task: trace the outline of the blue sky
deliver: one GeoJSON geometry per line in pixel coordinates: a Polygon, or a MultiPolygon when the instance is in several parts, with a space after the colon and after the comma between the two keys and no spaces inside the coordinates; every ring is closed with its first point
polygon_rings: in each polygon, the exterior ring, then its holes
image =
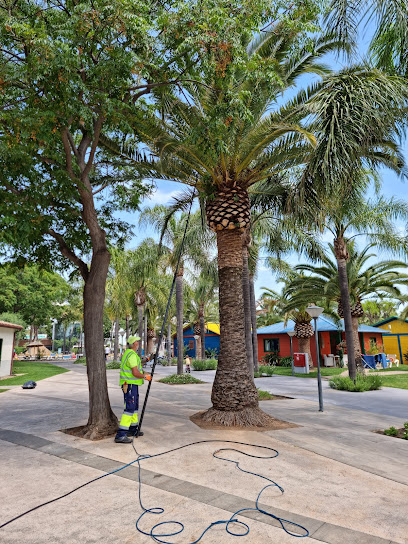
{"type": "MultiPolygon", "coordinates": [[[[150,197],[143,202],[142,207],[169,203],[174,196],[179,192],[183,191],[183,185],[176,182],[162,181],[157,181],[157,188],[150,197]]],[[[381,171],[383,181],[382,192],[387,198],[396,197],[400,199],[406,199],[408,181],[400,178],[392,172],[385,169],[381,171]]],[[[263,286],[277,290],[281,290],[281,286],[277,283],[275,275],[264,265],[264,260],[261,258],[259,265],[257,278],[255,286],[256,290],[256,296],[259,297],[263,286]]],[[[130,243],[128,247],[136,247],[142,240],[148,236],[158,239],[158,236],[149,228],[144,228],[136,226],[135,231],[137,234],[130,243]]],[[[367,45],[372,34],[372,27],[369,27],[361,33],[359,44],[359,55],[361,59],[366,55],[367,45]]],[[[339,69],[347,65],[345,61],[331,56],[327,56],[324,60],[328,65],[334,69],[339,69]]],[[[290,91],[290,94],[295,94],[299,88],[306,86],[313,80],[310,76],[302,79],[295,90],[290,91]]],[[[293,253],[286,258],[289,263],[293,265],[299,264],[299,258],[297,254],[293,253]]],[[[134,215],[125,217],[130,223],[137,224],[138,218],[138,214],[134,215]]],[[[404,142],[402,146],[405,158],[408,162],[408,143],[404,142]]],[[[361,239],[359,246],[362,247],[365,239],[361,239]]],[[[405,229],[405,225],[399,224],[400,229],[405,229]]],[[[380,259],[387,256],[383,254],[379,254],[380,259]]],[[[328,236],[323,240],[331,241],[328,236]]]]}

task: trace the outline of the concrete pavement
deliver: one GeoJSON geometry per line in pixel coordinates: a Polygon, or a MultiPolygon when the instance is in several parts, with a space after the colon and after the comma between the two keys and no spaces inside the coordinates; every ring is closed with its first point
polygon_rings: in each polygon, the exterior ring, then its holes
{"type": "MultiPolygon", "coordinates": [[[[335,544],[408,544],[407,529],[408,442],[370,432],[402,423],[407,418],[327,403],[324,414],[318,412],[316,400],[301,398],[261,402],[262,408],[279,419],[297,423],[299,427],[263,433],[236,431],[204,431],[190,422],[188,416],[210,405],[211,384],[187,386],[170,386],[154,382],[144,425],[145,436],[137,440],[136,447],[142,453],[153,454],[197,440],[234,440],[268,446],[279,450],[279,457],[269,460],[249,459],[232,452],[224,455],[240,461],[243,468],[265,475],[280,484],[286,490],[283,496],[271,488],[260,498],[264,508],[278,516],[303,525],[312,533],[307,542],[335,544]]],[[[92,442],[61,433],[58,429],[84,424],[87,416],[87,385],[85,367],[64,363],[74,371],[41,381],[35,390],[26,390],[16,387],[0,396],[0,449],[2,458],[0,500],[0,524],[21,512],[134,459],[136,455],[130,446],[115,445],[111,439],[92,442]]],[[[213,459],[212,453],[220,444],[200,444],[167,455],[143,461],[142,470],[142,498],[147,507],[162,505],[166,512],[156,520],[144,519],[142,526],[146,530],[162,519],[177,519],[186,524],[186,533],[168,539],[174,543],[189,542],[197,538],[208,524],[218,519],[228,519],[237,509],[252,507],[263,484],[259,478],[238,472],[230,462],[213,459]]],[[[140,535],[135,528],[135,521],[141,512],[137,499],[138,489],[136,467],[129,468],[98,481],[61,500],[32,513],[1,530],[1,542],[108,542],[151,542],[151,537],[140,535]]],[[[277,527],[277,521],[250,510],[241,519],[250,526],[250,534],[240,538],[239,543],[259,544],[271,541],[284,544],[298,541],[277,527]]],[[[122,407],[121,392],[117,385],[118,371],[108,371],[109,393],[114,410],[119,417],[122,407]]],[[[226,533],[222,526],[215,526],[204,536],[203,543],[232,543],[237,539],[226,533]]],[[[304,384],[306,397],[315,380],[294,378],[304,384]]],[[[286,386],[282,381],[274,381],[275,393],[284,394],[286,386]]],[[[215,373],[193,373],[209,382],[215,373]]],[[[158,367],[156,378],[175,370],[158,367]]],[[[267,377],[256,384],[266,390],[267,377]]],[[[302,395],[301,384],[293,384],[302,395]]]]}

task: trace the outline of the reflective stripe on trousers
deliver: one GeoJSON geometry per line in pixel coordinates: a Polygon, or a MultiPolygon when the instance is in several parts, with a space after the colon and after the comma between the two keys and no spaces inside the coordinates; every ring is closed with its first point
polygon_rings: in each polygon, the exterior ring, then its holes
{"type": "Polygon", "coordinates": [[[129,384],[127,391],[124,395],[124,411],[121,418],[118,431],[116,437],[119,438],[125,436],[129,430],[130,427],[135,427],[138,422],[138,416],[137,411],[139,407],[139,402],[138,385],[134,384],[129,384]]]}

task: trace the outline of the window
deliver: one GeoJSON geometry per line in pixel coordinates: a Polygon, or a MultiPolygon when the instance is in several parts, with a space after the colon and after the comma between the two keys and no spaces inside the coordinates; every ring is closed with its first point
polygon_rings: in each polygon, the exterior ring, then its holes
{"type": "Polygon", "coordinates": [[[269,339],[264,339],[264,352],[279,352],[279,339],[277,338],[273,338],[269,339]]]}
{"type": "Polygon", "coordinates": [[[189,340],[188,348],[189,350],[193,350],[194,348],[194,342],[193,340],[189,340]]]}
{"type": "Polygon", "coordinates": [[[375,337],[370,337],[369,339],[370,345],[370,349],[376,348],[377,346],[377,338],[375,337]]]}

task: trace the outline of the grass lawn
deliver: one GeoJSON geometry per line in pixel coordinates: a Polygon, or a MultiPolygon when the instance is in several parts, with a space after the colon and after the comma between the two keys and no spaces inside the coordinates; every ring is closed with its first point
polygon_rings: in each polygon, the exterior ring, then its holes
{"type": "Polygon", "coordinates": [[[14,373],[23,375],[4,379],[0,381],[1,386],[6,385],[21,385],[29,380],[38,381],[61,373],[68,372],[67,369],[46,363],[25,361],[15,361],[13,364],[13,369],[14,373]]]}
{"type": "MultiPolygon", "coordinates": [[[[329,376],[338,375],[342,373],[346,368],[329,368],[321,367],[321,376],[329,376]]],[[[274,374],[277,375],[291,376],[292,371],[290,367],[276,367],[274,374]]],[[[296,374],[295,372],[295,377],[313,378],[317,378],[317,369],[307,374],[296,374]]]]}
{"type": "Polygon", "coordinates": [[[384,387],[391,387],[395,388],[408,389],[408,374],[405,375],[401,374],[400,375],[386,376],[381,376],[381,379],[384,387]]]}
{"type": "Polygon", "coordinates": [[[8,391],[8,389],[0,389],[0,393],[8,391]]]}
{"type": "MultiPolygon", "coordinates": [[[[404,371],[408,371],[408,365],[401,365],[397,367],[394,366],[390,368],[382,369],[381,367],[380,372],[385,372],[404,371]]],[[[377,371],[371,370],[372,371],[369,371],[373,373],[377,371]]]]}

